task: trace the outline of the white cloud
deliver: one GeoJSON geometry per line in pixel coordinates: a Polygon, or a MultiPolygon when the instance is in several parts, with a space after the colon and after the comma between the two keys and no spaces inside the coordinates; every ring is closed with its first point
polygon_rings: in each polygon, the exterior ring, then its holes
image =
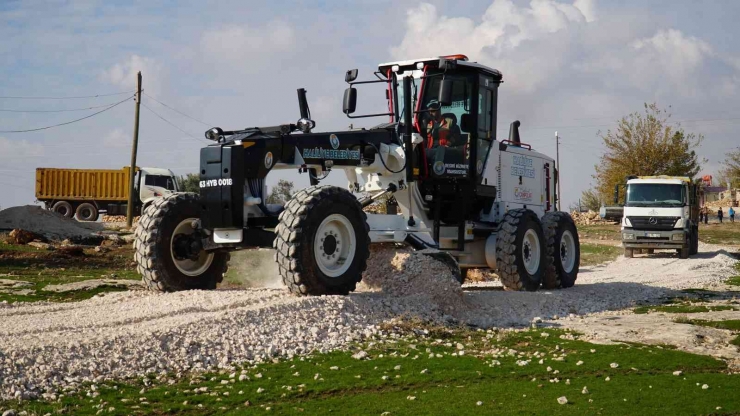
{"type": "Polygon", "coordinates": [[[42,156],[45,154],[44,147],[39,144],[30,142],[24,139],[20,140],[12,140],[4,137],[0,137],[0,160],[11,160],[19,158],[42,156]]]}
{"type": "Polygon", "coordinates": [[[235,65],[238,70],[249,73],[262,68],[270,62],[270,58],[288,51],[294,46],[296,41],[294,31],[287,22],[273,21],[261,27],[229,26],[213,31],[205,31],[201,38],[200,46],[202,63],[216,70],[229,66],[235,65]]]}
{"type": "Polygon", "coordinates": [[[137,73],[142,71],[142,89],[154,96],[159,96],[163,89],[163,84],[166,80],[165,67],[159,62],[153,58],[144,57],[134,54],[124,61],[113,65],[102,73],[102,79],[125,90],[130,90],[135,91],[137,83],[137,73]]]}
{"type": "Polygon", "coordinates": [[[114,148],[126,148],[131,146],[132,137],[121,129],[116,128],[104,136],[101,142],[104,146],[114,148]]]}

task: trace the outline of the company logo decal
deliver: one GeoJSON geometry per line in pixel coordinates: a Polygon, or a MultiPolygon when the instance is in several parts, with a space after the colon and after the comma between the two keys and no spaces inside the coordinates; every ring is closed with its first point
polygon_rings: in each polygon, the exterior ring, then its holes
{"type": "Polygon", "coordinates": [[[649,219],[649,223],[652,225],[656,225],[658,221],[657,220],[655,217],[650,217],[649,219]]]}
{"type": "Polygon", "coordinates": [[[533,192],[529,188],[520,186],[514,188],[514,198],[519,201],[531,201],[533,196],[533,192]]]}
{"type": "Polygon", "coordinates": [[[433,172],[437,175],[443,175],[445,171],[445,167],[443,162],[441,161],[436,161],[433,166],[433,172]]]}
{"type": "Polygon", "coordinates": [[[658,211],[654,209],[650,211],[647,213],[650,215],[658,215],[658,211]]]}
{"type": "Polygon", "coordinates": [[[330,143],[333,149],[338,149],[340,144],[338,137],[337,138],[336,134],[331,134],[330,137],[330,143]]]}
{"type": "Polygon", "coordinates": [[[535,170],[533,166],[533,159],[522,155],[513,155],[513,164],[511,167],[511,176],[520,176],[530,178],[535,178],[535,170]]]}
{"type": "Polygon", "coordinates": [[[272,167],[273,161],[273,155],[271,152],[267,152],[265,156],[264,163],[264,164],[267,169],[269,169],[272,167]]]}

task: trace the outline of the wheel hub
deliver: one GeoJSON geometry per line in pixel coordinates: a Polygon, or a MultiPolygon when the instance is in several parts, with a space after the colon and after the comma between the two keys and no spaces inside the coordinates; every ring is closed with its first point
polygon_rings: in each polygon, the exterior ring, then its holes
{"type": "Polygon", "coordinates": [[[339,277],[348,270],[355,255],[356,246],[355,242],[355,232],[348,218],[340,214],[332,214],[322,221],[317,230],[314,241],[314,256],[317,265],[323,274],[329,277],[339,277]]]}
{"type": "Polygon", "coordinates": [[[200,241],[200,235],[197,231],[192,234],[180,234],[175,236],[173,240],[173,254],[176,260],[190,260],[197,261],[202,251],[202,245],[200,241]]]}
{"type": "Polygon", "coordinates": [[[323,247],[324,255],[329,256],[333,255],[337,250],[339,241],[332,232],[328,232],[326,236],[324,237],[323,242],[323,247]]]}

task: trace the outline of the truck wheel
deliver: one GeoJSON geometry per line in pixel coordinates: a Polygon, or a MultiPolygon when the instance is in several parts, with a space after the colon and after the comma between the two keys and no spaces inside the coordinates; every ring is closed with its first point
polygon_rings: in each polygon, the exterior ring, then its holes
{"type": "Polygon", "coordinates": [[[89,203],[82,203],[77,207],[76,212],[76,216],[78,221],[96,221],[98,218],[98,210],[93,204],[89,203]]]}
{"type": "Polygon", "coordinates": [[[694,227],[692,227],[692,231],[690,237],[690,255],[693,255],[698,254],[698,242],[699,244],[698,235],[698,226],[694,227]]]}
{"type": "Polygon", "coordinates": [[[688,248],[684,248],[680,249],[677,249],[679,256],[680,259],[688,259],[690,254],[690,249],[688,248]]]}
{"type": "Polygon", "coordinates": [[[524,209],[516,209],[508,212],[499,227],[496,243],[496,253],[498,273],[504,286],[505,290],[519,290],[536,291],[539,287],[546,269],[551,266],[551,257],[547,256],[544,236],[542,226],[534,212],[524,209]]]}
{"type": "Polygon", "coordinates": [[[74,215],[74,211],[71,204],[66,201],[57,201],[52,207],[52,211],[56,212],[66,218],[70,218],[74,215]]]}
{"type": "Polygon", "coordinates": [[[168,292],[195,289],[214,289],[221,282],[228,267],[229,254],[222,252],[207,252],[202,249],[200,232],[194,226],[200,216],[200,209],[197,195],[188,193],[178,193],[159,198],[146,209],[136,227],[134,245],[135,253],[134,257],[143,280],[147,287],[152,291],[168,292]]]}
{"type": "Polygon", "coordinates": [[[355,289],[362,276],[362,272],[366,269],[370,243],[369,228],[366,215],[357,199],[347,190],[332,186],[312,186],[299,191],[286,205],[285,210],[279,215],[280,222],[275,230],[276,237],[273,244],[276,250],[275,257],[283,282],[293,294],[300,295],[347,294],[355,289]]]}
{"type": "Polygon", "coordinates": [[[627,258],[633,258],[634,256],[634,249],[630,248],[625,248],[624,251],[624,257],[627,258]]]}
{"type": "Polygon", "coordinates": [[[542,221],[545,237],[547,254],[553,266],[546,269],[543,278],[543,286],[548,289],[565,288],[571,287],[575,284],[579,270],[580,260],[580,244],[576,226],[571,216],[565,212],[553,212],[545,215],[542,221]]]}

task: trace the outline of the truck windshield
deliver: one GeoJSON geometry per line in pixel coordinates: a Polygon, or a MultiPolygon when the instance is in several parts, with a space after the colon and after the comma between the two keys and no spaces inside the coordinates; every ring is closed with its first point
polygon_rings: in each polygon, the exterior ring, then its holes
{"type": "Polygon", "coordinates": [[[177,189],[175,187],[175,183],[172,177],[168,176],[156,175],[147,175],[145,178],[145,185],[160,187],[173,191],[177,189]]]}
{"type": "Polygon", "coordinates": [[[683,206],[685,202],[685,187],[681,185],[675,184],[628,184],[626,206],[648,206],[652,207],[663,206],[683,206]]]}

